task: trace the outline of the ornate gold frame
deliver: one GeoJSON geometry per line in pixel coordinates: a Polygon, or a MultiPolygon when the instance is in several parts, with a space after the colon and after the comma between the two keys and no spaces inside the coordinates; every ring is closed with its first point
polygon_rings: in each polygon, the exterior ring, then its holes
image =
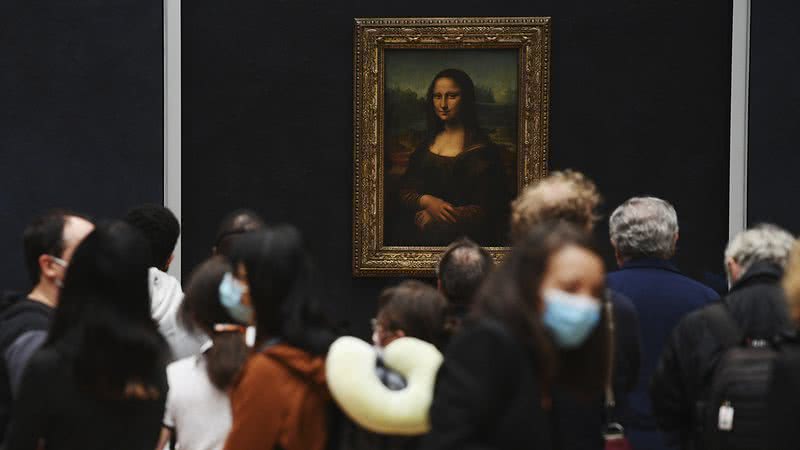
{"type": "MultiPolygon", "coordinates": [[[[384,229],[383,218],[384,205],[383,142],[384,49],[461,48],[515,48],[519,50],[518,188],[522,187],[546,175],[548,147],[550,37],[550,17],[494,18],[355,18],[354,67],[354,182],[353,205],[353,272],[354,276],[432,275],[443,247],[407,247],[387,246],[383,244],[384,229]]],[[[490,247],[489,251],[496,260],[501,260],[508,251],[508,247],[490,247]]]]}

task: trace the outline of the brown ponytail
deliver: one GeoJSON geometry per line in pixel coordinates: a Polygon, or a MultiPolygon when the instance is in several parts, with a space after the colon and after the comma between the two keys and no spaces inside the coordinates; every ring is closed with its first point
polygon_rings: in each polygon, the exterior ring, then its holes
{"type": "Polygon", "coordinates": [[[204,353],[208,377],[213,385],[223,391],[231,387],[236,381],[249,353],[244,334],[244,326],[236,322],[227,312],[219,301],[219,285],[225,274],[232,271],[231,266],[223,256],[213,256],[196,268],[191,275],[187,284],[185,297],[178,314],[179,320],[189,331],[201,331],[211,338],[213,346],[204,353]],[[227,324],[221,328],[218,324],[227,324]]]}
{"type": "Polygon", "coordinates": [[[213,345],[204,355],[206,363],[206,368],[208,376],[213,385],[222,391],[226,390],[235,383],[246,360],[250,350],[246,346],[244,333],[237,331],[224,331],[222,332],[213,332],[211,336],[213,345]]]}

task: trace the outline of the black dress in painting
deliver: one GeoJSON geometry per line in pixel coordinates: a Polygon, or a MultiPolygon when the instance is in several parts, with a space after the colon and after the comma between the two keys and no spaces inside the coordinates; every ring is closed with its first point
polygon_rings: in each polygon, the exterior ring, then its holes
{"type": "Polygon", "coordinates": [[[440,156],[430,151],[431,140],[427,140],[414,151],[410,158],[408,168],[402,180],[399,192],[401,208],[397,238],[397,245],[420,246],[444,246],[456,239],[466,236],[483,246],[501,246],[506,244],[509,208],[512,195],[501,155],[501,148],[487,140],[468,145],[460,155],[453,157],[440,156]],[[422,228],[415,224],[415,217],[422,209],[419,204],[420,197],[427,194],[437,197],[451,204],[456,211],[456,223],[433,222],[422,228]]]}

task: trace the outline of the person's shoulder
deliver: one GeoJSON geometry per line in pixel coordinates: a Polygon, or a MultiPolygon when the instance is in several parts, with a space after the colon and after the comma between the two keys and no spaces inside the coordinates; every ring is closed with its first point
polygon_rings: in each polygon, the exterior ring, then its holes
{"type": "Polygon", "coordinates": [[[204,366],[201,355],[193,355],[175,361],[167,365],[167,374],[170,379],[175,378],[184,377],[203,370],[204,366]]]}
{"type": "Polygon", "coordinates": [[[719,299],[719,294],[714,290],[710,287],[700,282],[685,275],[681,274],[684,280],[685,285],[696,293],[697,297],[697,300],[704,304],[719,299]]]}
{"type": "Polygon", "coordinates": [[[50,373],[64,368],[66,355],[62,350],[55,346],[44,346],[35,351],[28,361],[26,367],[26,372],[39,372],[50,373]]]}
{"type": "Polygon", "coordinates": [[[509,351],[518,346],[516,340],[509,329],[504,325],[498,321],[486,318],[482,318],[467,323],[451,340],[446,351],[447,354],[455,354],[464,353],[472,355],[487,352],[492,353],[509,351]]]}
{"type": "Polygon", "coordinates": [[[46,332],[49,328],[51,319],[53,314],[53,309],[43,303],[25,298],[21,298],[9,305],[2,313],[0,317],[0,345],[7,346],[22,334],[32,331],[42,331],[46,332]]]}

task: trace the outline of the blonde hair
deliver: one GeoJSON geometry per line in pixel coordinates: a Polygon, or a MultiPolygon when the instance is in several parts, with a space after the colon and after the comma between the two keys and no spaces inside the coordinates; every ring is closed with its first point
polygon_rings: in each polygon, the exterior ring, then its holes
{"type": "Polygon", "coordinates": [[[782,283],[791,314],[796,322],[800,315],[800,243],[795,241],[790,253],[782,283]]]}
{"type": "Polygon", "coordinates": [[[527,186],[519,196],[512,202],[511,221],[511,232],[513,240],[516,241],[525,236],[532,227],[550,220],[562,220],[585,229],[591,229],[600,217],[594,213],[601,200],[595,184],[581,172],[568,169],[563,171],[557,171],[531,185],[527,186]]]}

